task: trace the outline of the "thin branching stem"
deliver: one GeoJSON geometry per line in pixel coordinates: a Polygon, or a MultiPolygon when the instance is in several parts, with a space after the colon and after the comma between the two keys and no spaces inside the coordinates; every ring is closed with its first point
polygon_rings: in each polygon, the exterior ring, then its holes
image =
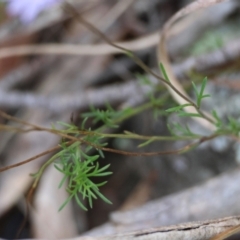
{"type": "Polygon", "coordinates": [[[83,18],[80,14],[80,13],[75,10],[71,5],[67,3],[65,6],[65,10],[70,13],[81,23],[98,36],[105,41],[110,45],[120,50],[133,59],[134,62],[143,69],[146,73],[150,74],[173,89],[176,93],[193,106],[200,115],[209,122],[215,125],[215,121],[208,116],[198,108],[197,104],[186,96],[175,87],[171,82],[166,80],[162,77],[154,72],[139,58],[131,51],[130,50],[118,45],[112,41],[104,34],[94,26],[83,18]]]}

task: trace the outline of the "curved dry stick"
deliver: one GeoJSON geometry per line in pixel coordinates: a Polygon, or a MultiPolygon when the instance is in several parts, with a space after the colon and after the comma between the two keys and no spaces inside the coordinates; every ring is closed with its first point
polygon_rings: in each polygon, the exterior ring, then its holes
{"type": "MultiPolygon", "coordinates": [[[[162,32],[158,46],[157,57],[158,55],[158,61],[162,63],[164,66],[171,82],[183,95],[190,99],[190,98],[181,85],[175,76],[172,69],[167,51],[166,44],[167,35],[170,28],[174,23],[187,15],[195,11],[200,9],[205,8],[218,3],[228,1],[226,0],[198,0],[192,3],[191,3],[184,8],[180,10],[170,18],[164,26],[162,32]]],[[[168,90],[174,99],[181,105],[188,103],[187,101],[178,94],[169,86],[167,86],[168,90]]],[[[197,118],[196,120],[198,121],[204,126],[211,130],[215,129],[214,128],[213,124],[206,120],[201,118],[197,118]]],[[[195,113],[197,112],[195,108],[193,107],[187,107],[183,109],[189,112],[195,113]]],[[[212,116],[205,115],[211,118],[211,117],[212,116]]]]}
{"type": "MultiPolygon", "coordinates": [[[[25,45],[13,47],[8,47],[0,49],[0,58],[5,58],[14,56],[29,55],[36,55],[34,54],[43,55],[49,55],[53,54],[58,55],[103,55],[110,54],[123,53],[124,51],[116,48],[108,44],[85,45],[69,44],[45,44],[41,45],[37,44],[35,45],[25,45]]],[[[116,44],[124,48],[128,48],[130,50],[135,51],[145,49],[157,45],[159,38],[159,32],[154,32],[148,35],[131,41],[121,42],[116,42],[116,44]]]]}

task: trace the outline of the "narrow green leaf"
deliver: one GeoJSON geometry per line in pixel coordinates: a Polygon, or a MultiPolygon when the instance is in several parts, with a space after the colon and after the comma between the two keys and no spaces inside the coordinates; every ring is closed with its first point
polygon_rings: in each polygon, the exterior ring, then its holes
{"type": "Polygon", "coordinates": [[[177,112],[188,106],[192,106],[192,104],[184,104],[182,105],[170,108],[164,111],[169,112],[177,112]]]}
{"type": "Polygon", "coordinates": [[[108,181],[104,181],[104,182],[96,184],[97,187],[100,187],[106,184],[107,182],[108,181]]]}
{"type": "Polygon", "coordinates": [[[180,110],[178,105],[177,107],[173,107],[165,110],[165,112],[169,112],[168,113],[172,112],[176,112],[180,110]]]}
{"type": "Polygon", "coordinates": [[[83,210],[88,211],[88,210],[82,203],[79,198],[77,194],[75,194],[75,199],[77,203],[83,210]]]}
{"type": "Polygon", "coordinates": [[[89,175],[89,176],[94,177],[98,177],[107,176],[112,174],[112,172],[106,172],[102,173],[97,173],[93,175],[89,175]]]}
{"type": "Polygon", "coordinates": [[[160,65],[160,69],[163,75],[165,80],[170,83],[170,81],[167,74],[165,69],[162,63],[160,63],[159,67],[160,65]]]}
{"type": "Polygon", "coordinates": [[[100,149],[96,149],[100,155],[102,157],[100,158],[105,158],[103,151],[100,149]]]}
{"type": "Polygon", "coordinates": [[[60,189],[66,180],[68,176],[66,174],[62,179],[58,187],[60,189]]]}
{"type": "Polygon", "coordinates": [[[106,165],[100,169],[98,169],[98,171],[99,173],[104,171],[110,167],[110,164],[108,164],[106,165]]]}
{"type": "Polygon", "coordinates": [[[64,170],[57,166],[57,164],[54,164],[54,166],[59,172],[64,173],[64,170]]]}
{"type": "Polygon", "coordinates": [[[198,100],[199,95],[198,90],[194,82],[192,80],[192,84],[195,94],[198,100]]]}
{"type": "Polygon", "coordinates": [[[109,204],[111,204],[113,203],[102,194],[97,190],[93,189],[96,194],[105,202],[109,204]]]}
{"type": "Polygon", "coordinates": [[[201,96],[202,98],[207,82],[207,77],[205,77],[202,82],[201,87],[199,94],[199,96],[201,96]]]}
{"type": "Polygon", "coordinates": [[[90,188],[88,188],[87,191],[87,196],[88,198],[92,198],[97,199],[97,196],[92,192],[90,188]]]}
{"type": "Polygon", "coordinates": [[[64,202],[60,207],[58,211],[60,211],[70,202],[73,197],[73,195],[70,195],[64,202]]]}
{"type": "Polygon", "coordinates": [[[84,130],[85,129],[85,125],[88,119],[88,117],[85,117],[82,122],[81,126],[81,130],[84,130]]]}
{"type": "Polygon", "coordinates": [[[156,139],[154,137],[138,145],[139,148],[143,147],[151,143],[156,139]]]}
{"type": "Polygon", "coordinates": [[[206,94],[202,96],[202,100],[204,98],[211,97],[211,95],[210,94],[206,94]]]}
{"type": "MultiPolygon", "coordinates": [[[[202,82],[200,91],[197,96],[197,105],[200,109],[201,102],[203,98],[210,97],[210,96],[209,94],[205,94],[204,96],[204,92],[207,82],[207,77],[205,77],[202,82]]],[[[196,90],[196,85],[195,88],[196,90]]]]}
{"type": "Polygon", "coordinates": [[[201,117],[199,118],[203,117],[199,114],[197,113],[189,113],[185,112],[181,111],[183,112],[179,112],[178,116],[185,117],[201,117]]]}
{"type": "Polygon", "coordinates": [[[92,198],[90,197],[89,196],[88,200],[90,208],[92,209],[93,205],[92,198]]]}

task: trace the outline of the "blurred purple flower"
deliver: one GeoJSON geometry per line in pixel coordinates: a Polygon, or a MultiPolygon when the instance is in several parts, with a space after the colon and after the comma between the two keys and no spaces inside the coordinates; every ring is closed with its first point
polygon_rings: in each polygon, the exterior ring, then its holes
{"type": "Polygon", "coordinates": [[[41,11],[63,0],[9,0],[7,4],[7,11],[9,15],[14,16],[19,16],[22,22],[24,23],[28,23],[34,20],[41,11]]]}

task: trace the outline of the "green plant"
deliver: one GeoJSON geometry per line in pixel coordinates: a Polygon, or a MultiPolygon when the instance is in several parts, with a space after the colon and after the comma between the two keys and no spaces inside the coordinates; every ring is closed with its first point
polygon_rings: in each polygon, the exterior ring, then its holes
{"type": "MultiPolygon", "coordinates": [[[[196,141],[177,151],[170,151],[169,154],[180,153],[189,150],[203,142],[219,136],[226,135],[230,136],[233,135],[238,136],[240,129],[240,123],[231,117],[225,125],[221,120],[216,111],[212,110],[212,119],[209,121],[214,124],[215,128],[214,132],[208,136],[201,135],[193,132],[188,126],[184,126],[178,123],[167,124],[171,136],[143,136],[127,131],[120,133],[107,133],[106,130],[110,128],[114,129],[118,128],[118,124],[124,120],[141,112],[148,108],[155,109],[161,109],[168,97],[167,95],[163,95],[157,99],[153,90],[148,96],[150,101],[133,109],[132,108],[116,111],[108,104],[106,104],[106,109],[99,110],[92,106],[90,108],[90,112],[82,114],[82,123],[80,128],[73,124],[59,123],[66,128],[58,131],[54,125],[53,130],[64,135],[64,139],[60,145],[61,150],[57,153],[40,169],[38,173],[34,175],[36,180],[35,185],[37,184],[44,170],[49,164],[54,163],[56,169],[64,175],[59,187],[62,187],[64,182],[67,181],[67,191],[70,195],[61,206],[60,211],[70,200],[75,199],[78,204],[82,209],[87,210],[86,206],[84,205],[83,200],[87,199],[89,207],[93,208],[93,200],[98,197],[107,203],[111,203],[106,197],[102,195],[99,188],[108,182],[94,183],[93,178],[98,177],[104,177],[112,174],[108,169],[110,164],[99,168],[100,158],[104,158],[104,151],[112,151],[124,154],[132,154],[130,153],[106,148],[107,143],[106,138],[117,138],[136,139],[140,141],[139,147],[145,147],[153,142],[167,140],[171,141],[184,140],[188,140],[196,141]],[[94,124],[101,124],[95,130],[85,129],[86,122],[91,119],[94,129],[94,124]]],[[[207,82],[207,78],[204,78],[199,88],[192,82],[192,86],[196,99],[196,103],[192,102],[185,104],[169,108],[165,110],[165,114],[170,114],[175,113],[182,117],[193,117],[202,118],[208,121],[210,118],[205,115],[201,110],[201,104],[203,99],[210,96],[204,92],[207,82]],[[190,112],[185,112],[184,109],[190,106],[195,106],[196,113],[190,112]]],[[[142,76],[137,76],[141,79],[144,79],[144,83],[151,86],[151,82],[142,76]]],[[[164,77],[169,80],[166,72],[163,66],[161,65],[164,77]]],[[[160,153],[151,153],[154,154],[162,154],[160,153]]]]}
{"type": "Polygon", "coordinates": [[[84,206],[79,197],[79,193],[82,194],[83,200],[87,199],[91,208],[92,208],[93,204],[93,199],[99,197],[107,203],[112,204],[109,200],[100,193],[99,187],[107,183],[106,181],[96,184],[90,178],[107,176],[113,173],[106,171],[109,168],[110,164],[107,165],[101,168],[100,169],[98,161],[99,155],[93,155],[95,156],[88,155],[81,150],[79,142],[75,142],[69,146],[63,143],[61,144],[63,151],[58,161],[54,164],[56,169],[61,172],[64,176],[62,180],[59,185],[59,188],[62,187],[64,182],[68,179],[68,185],[66,190],[68,191],[69,195],[68,199],[63,203],[59,210],[61,210],[70,200],[74,198],[78,204],[82,209],[86,210],[88,209],[84,206]]]}
{"type": "MultiPolygon", "coordinates": [[[[117,111],[107,103],[105,109],[97,109],[93,106],[90,107],[90,111],[82,114],[82,121],[80,127],[73,124],[63,123],[58,123],[65,129],[59,129],[53,125],[51,129],[43,128],[21,121],[6,114],[0,113],[3,117],[20,123],[28,126],[33,130],[47,131],[59,135],[62,139],[61,143],[50,152],[57,151],[39,170],[33,177],[35,178],[33,185],[32,190],[36,187],[44,171],[50,164],[54,164],[55,168],[64,175],[58,187],[63,187],[66,182],[67,184],[66,190],[70,195],[60,207],[60,211],[70,200],[75,199],[78,204],[82,209],[88,210],[83,201],[87,200],[89,207],[93,208],[93,200],[99,197],[107,203],[112,203],[100,192],[100,187],[107,183],[107,181],[95,183],[94,178],[106,177],[112,174],[109,170],[110,164],[100,167],[101,158],[104,158],[104,151],[108,151],[131,156],[136,156],[143,155],[147,156],[165,154],[172,154],[181,153],[189,150],[205,141],[224,135],[232,137],[238,137],[240,130],[240,121],[231,117],[225,122],[221,119],[216,111],[213,109],[211,115],[205,113],[201,108],[203,99],[211,96],[205,93],[207,82],[207,78],[203,78],[199,87],[192,81],[192,88],[195,95],[195,100],[190,99],[180,92],[172,83],[163,65],[159,65],[163,78],[150,69],[136,56],[130,51],[111,42],[109,39],[90,24],[83,20],[75,11],[74,13],[79,19],[95,33],[111,45],[121,50],[141,67],[147,74],[155,77],[164,84],[169,86],[177,94],[186,100],[187,103],[181,105],[173,106],[165,110],[164,107],[169,99],[169,93],[162,93],[163,88],[155,85],[144,75],[137,75],[141,83],[149,86],[151,90],[148,94],[148,102],[134,108],[129,108],[117,111]],[[127,131],[120,133],[109,133],[109,129],[115,130],[125,120],[147,109],[152,109],[155,116],[162,114],[176,114],[181,117],[199,118],[208,122],[214,126],[214,130],[207,135],[202,135],[194,132],[186,125],[182,125],[179,123],[169,123],[168,127],[170,135],[164,136],[145,136],[127,131]],[[147,152],[143,153],[122,151],[115,149],[107,148],[107,139],[116,138],[135,139],[140,142],[138,147],[144,147],[156,141],[191,141],[191,144],[187,143],[185,147],[180,149],[162,152],[147,152]],[[87,120],[92,122],[91,128],[86,128],[87,120]],[[184,111],[190,107],[195,111],[184,111]],[[158,95],[159,91],[162,94],[158,95]]],[[[9,130],[8,126],[2,126],[2,129],[9,130]]],[[[2,172],[12,166],[0,169],[2,172]]]]}

